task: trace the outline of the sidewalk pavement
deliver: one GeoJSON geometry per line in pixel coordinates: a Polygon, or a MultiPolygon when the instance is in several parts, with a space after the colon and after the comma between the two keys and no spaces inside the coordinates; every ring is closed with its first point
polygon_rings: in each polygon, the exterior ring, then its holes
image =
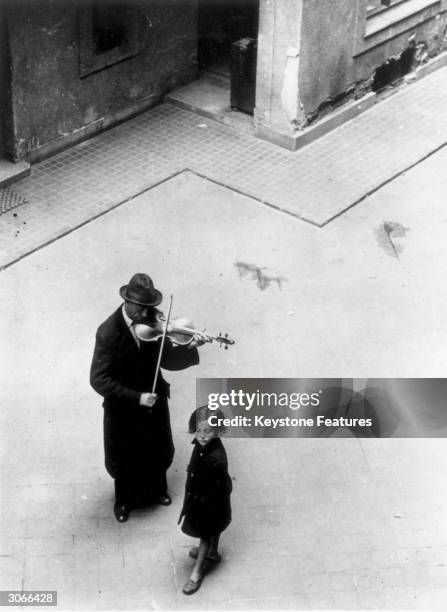
{"type": "Polygon", "coordinates": [[[447,294],[443,281],[447,256],[445,200],[447,149],[442,150],[321,230],[288,217],[190,173],[183,173],[2,271],[4,299],[0,305],[2,363],[7,365],[0,388],[2,408],[1,480],[2,486],[1,589],[57,589],[61,609],[445,609],[447,598],[447,501],[444,484],[447,453],[444,440],[360,440],[356,439],[294,440],[226,440],[231,470],[234,477],[233,522],[222,537],[223,561],[191,599],[180,593],[192,565],[187,553],[192,543],[177,527],[190,445],[185,425],[194,402],[195,376],[333,376],[337,377],[442,376],[445,368],[447,294]],[[96,327],[119,303],[117,290],[135,270],[148,270],[165,295],[175,292],[175,314],[187,314],[210,331],[228,331],[237,341],[227,352],[212,346],[202,347],[200,367],[166,375],[172,383],[171,411],[177,452],[168,478],[174,504],[132,513],[128,523],[118,524],[112,516],[113,487],[103,468],[101,399],[88,387],[88,372],[96,327]],[[383,220],[401,225],[406,230],[393,238],[399,257],[384,240],[383,220]],[[240,273],[242,262],[257,264],[265,281],[240,273]],[[191,221],[200,218],[200,233],[191,221]]]}
{"type": "MultiPolygon", "coordinates": [[[[445,375],[447,293],[445,279],[447,252],[445,207],[447,152],[445,147],[323,227],[305,223],[186,170],[1,271],[3,299],[0,303],[1,411],[0,479],[1,485],[0,589],[57,589],[60,609],[445,609],[447,604],[447,497],[444,484],[447,452],[445,440],[279,439],[225,440],[234,483],[233,522],[221,538],[222,564],[206,578],[199,592],[189,599],[180,592],[192,566],[188,551],[193,542],[176,526],[191,447],[185,425],[195,402],[195,377],[433,377],[445,375]],[[237,343],[226,352],[214,346],[202,347],[199,367],[166,375],[172,384],[171,410],[176,454],[168,479],[174,504],[132,513],[127,524],[118,524],[112,515],[113,486],[103,467],[101,400],[87,384],[96,327],[119,304],[118,289],[135,271],[147,271],[166,296],[174,292],[174,315],[188,314],[197,326],[230,333],[237,343]]],[[[115,139],[111,148],[91,142],[77,148],[83,162],[40,168],[29,181],[39,178],[42,184],[64,171],[64,180],[54,192],[65,205],[75,193],[85,193],[79,207],[85,219],[88,189],[78,171],[81,165],[104,177],[102,203],[121,200],[106,155],[134,159],[126,150],[130,141],[109,132],[99,138],[115,139]]],[[[56,209],[49,204],[45,231],[57,233],[62,218],[72,230],[67,209],[59,218],[49,214],[56,209]]],[[[117,129],[142,138],[139,121],[150,121],[149,115],[117,129]]],[[[201,135],[221,127],[197,128],[201,135]]],[[[172,113],[164,107],[154,113],[172,113]]]]}
{"type": "Polygon", "coordinates": [[[34,166],[31,177],[0,192],[0,200],[27,202],[0,216],[1,247],[0,252],[0,268],[5,266],[101,214],[187,169],[251,197],[264,204],[320,227],[405,170],[447,143],[447,123],[445,113],[445,100],[447,93],[447,67],[399,91],[383,102],[298,152],[290,152],[168,104],[164,104],[113,129],[34,166]]]}

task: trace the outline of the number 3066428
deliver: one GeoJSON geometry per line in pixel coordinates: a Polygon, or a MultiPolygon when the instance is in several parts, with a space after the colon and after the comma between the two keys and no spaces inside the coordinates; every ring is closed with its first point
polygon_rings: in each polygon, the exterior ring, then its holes
{"type": "Polygon", "coordinates": [[[23,606],[50,605],[54,606],[57,605],[57,591],[4,591],[0,593],[1,605],[19,605],[23,606]]]}

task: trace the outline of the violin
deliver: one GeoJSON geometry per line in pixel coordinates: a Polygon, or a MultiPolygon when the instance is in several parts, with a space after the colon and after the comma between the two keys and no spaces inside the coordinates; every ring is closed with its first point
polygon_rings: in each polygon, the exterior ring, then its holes
{"type": "Polygon", "coordinates": [[[228,334],[216,336],[215,337],[195,329],[186,319],[179,319],[172,321],[170,317],[173,303],[173,296],[171,293],[168,313],[166,319],[161,311],[154,309],[151,314],[150,324],[141,323],[135,325],[135,332],[137,337],[144,342],[161,340],[152,388],[152,394],[155,393],[166,337],[169,336],[172,341],[178,344],[185,345],[191,342],[194,335],[200,336],[204,341],[208,342],[217,341],[221,347],[223,344],[225,349],[230,345],[236,342],[228,337],[228,334]]]}
{"type": "Polygon", "coordinates": [[[173,320],[169,320],[166,328],[166,319],[161,311],[157,310],[151,324],[140,323],[135,325],[135,333],[139,340],[145,342],[156,341],[163,337],[166,329],[166,335],[174,344],[185,346],[191,342],[194,335],[198,336],[206,342],[212,343],[214,341],[226,349],[231,345],[235,344],[234,340],[228,337],[228,334],[219,333],[219,335],[215,336],[205,333],[194,328],[192,322],[185,318],[180,318],[173,320]]]}

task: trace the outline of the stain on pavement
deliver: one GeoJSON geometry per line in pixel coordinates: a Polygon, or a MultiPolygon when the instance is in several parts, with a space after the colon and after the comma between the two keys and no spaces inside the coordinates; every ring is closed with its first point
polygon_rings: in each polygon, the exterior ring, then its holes
{"type": "Polygon", "coordinates": [[[258,287],[261,291],[269,287],[272,283],[276,283],[281,290],[282,288],[282,283],[288,280],[287,278],[279,276],[270,276],[263,271],[269,269],[265,267],[260,267],[254,264],[238,261],[234,264],[238,271],[240,277],[248,277],[256,282],[258,287]]]}
{"type": "Polygon", "coordinates": [[[389,255],[399,259],[399,254],[403,251],[403,246],[395,239],[404,238],[410,229],[405,227],[397,222],[384,221],[375,231],[375,233],[379,246],[389,255]]]}

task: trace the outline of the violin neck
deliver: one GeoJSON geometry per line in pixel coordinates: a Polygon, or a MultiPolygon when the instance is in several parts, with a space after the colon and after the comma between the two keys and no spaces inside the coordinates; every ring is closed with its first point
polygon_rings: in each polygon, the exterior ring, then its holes
{"type": "Polygon", "coordinates": [[[170,331],[177,333],[175,332],[187,334],[192,336],[196,334],[207,339],[217,339],[213,336],[211,336],[200,331],[195,329],[171,324],[170,327],[170,331]]]}

